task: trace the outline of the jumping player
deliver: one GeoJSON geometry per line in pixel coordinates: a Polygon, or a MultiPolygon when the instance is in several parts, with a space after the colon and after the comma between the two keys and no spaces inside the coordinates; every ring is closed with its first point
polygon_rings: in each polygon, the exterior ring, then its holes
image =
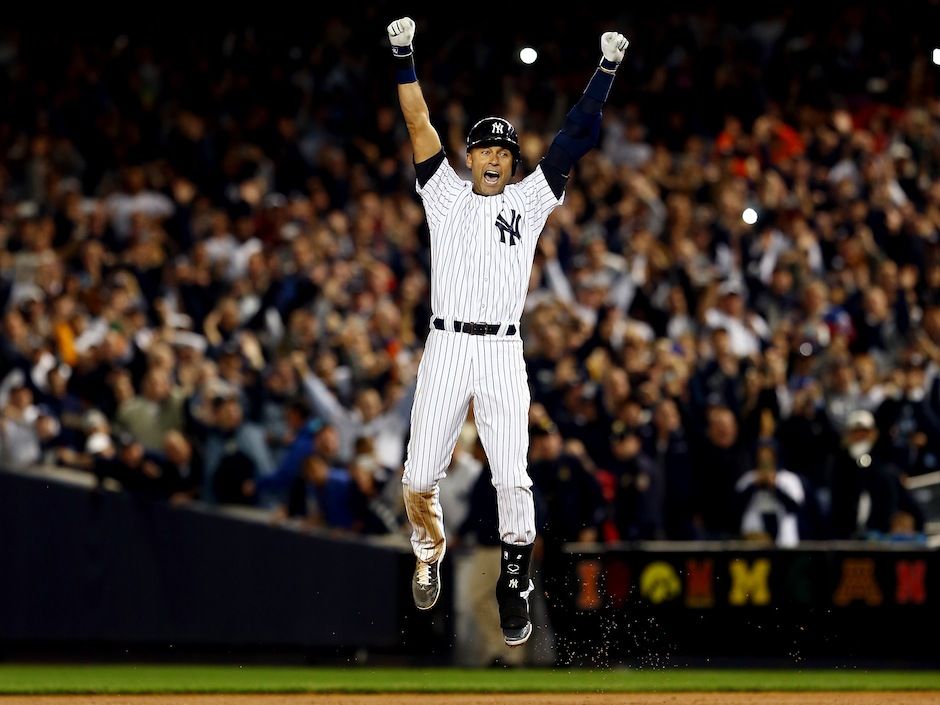
{"type": "Polygon", "coordinates": [[[552,210],[562,203],[566,181],[573,164],[597,144],[602,109],[628,43],[620,33],[608,32],[601,35],[602,58],[584,93],[536,169],[516,184],[509,184],[520,163],[520,148],[515,128],[502,117],[487,117],[476,123],[468,133],[466,163],[472,174],[472,182],[463,181],[448,163],[417,80],[412,45],[416,24],[407,16],[391,23],[387,29],[395,60],[399,100],[413,147],[418,193],[422,199],[430,232],[432,317],[426,347],[419,368],[403,482],[406,510],[413,528],[412,543],[417,562],[411,585],[416,606],[424,611],[433,607],[440,595],[440,566],[446,547],[437,483],[443,478],[472,398],[477,428],[492,471],[492,481],[496,490],[501,543],[501,570],[496,589],[503,638],[508,646],[524,645],[532,631],[527,601],[532,588],[530,562],[535,533],[534,505],[527,468],[529,391],[519,326],[538,238],[552,210]]]}

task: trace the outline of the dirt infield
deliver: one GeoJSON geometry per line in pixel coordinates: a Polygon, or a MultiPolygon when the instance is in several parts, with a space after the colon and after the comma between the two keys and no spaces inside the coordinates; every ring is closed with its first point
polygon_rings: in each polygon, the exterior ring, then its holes
{"type": "Polygon", "coordinates": [[[0,696],[0,705],[306,705],[753,705],[756,701],[763,705],[940,705],[940,692],[843,692],[781,693],[767,692],[763,693],[672,693],[650,694],[617,693],[607,694],[404,694],[382,695],[308,694],[258,695],[154,695],[132,696],[106,695],[33,696],[0,696]]]}

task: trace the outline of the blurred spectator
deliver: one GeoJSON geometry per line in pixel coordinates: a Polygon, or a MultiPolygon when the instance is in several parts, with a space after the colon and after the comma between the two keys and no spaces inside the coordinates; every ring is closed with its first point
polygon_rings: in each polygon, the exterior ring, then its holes
{"type": "Polygon", "coordinates": [[[310,407],[305,401],[295,400],[286,404],[284,413],[286,430],[282,439],[287,445],[276,468],[273,473],[259,480],[259,492],[271,491],[275,493],[284,493],[300,472],[304,462],[315,450],[315,436],[324,424],[318,419],[312,418],[310,407]]]}
{"type": "Polygon", "coordinates": [[[803,485],[798,475],[778,466],[776,446],[773,442],[761,442],[756,450],[756,467],[743,475],[735,485],[742,509],[740,531],[742,537],[753,540],[767,540],[782,548],[792,548],[798,545],[800,538],[799,532],[800,516],[805,500],[803,485]]]}
{"type": "Polygon", "coordinates": [[[613,427],[610,439],[611,457],[606,470],[611,474],[614,489],[613,518],[620,540],[652,540],[664,538],[665,496],[665,478],[660,469],[643,451],[638,430],[618,421],[613,427]]]}
{"type": "Polygon", "coordinates": [[[203,480],[205,472],[202,457],[182,433],[175,431],[170,431],[165,435],[163,446],[164,465],[163,476],[168,496],[176,502],[184,502],[199,497],[202,490],[203,480]]]}
{"type": "Polygon", "coordinates": [[[915,529],[922,530],[923,520],[921,511],[902,483],[895,466],[888,462],[885,444],[878,444],[879,435],[874,416],[864,409],[850,413],[843,439],[843,448],[837,456],[832,483],[832,526],[834,538],[865,537],[868,533],[887,534],[892,530],[892,523],[898,512],[904,512],[912,517],[915,529]]]}
{"type": "Polygon", "coordinates": [[[205,491],[207,496],[222,503],[243,504],[254,504],[257,500],[257,481],[273,472],[273,465],[262,431],[256,424],[245,421],[241,404],[237,398],[217,398],[212,401],[213,421],[206,431],[204,444],[205,450],[205,491]]]}
{"type": "Polygon", "coordinates": [[[708,410],[706,431],[695,454],[695,476],[694,481],[698,521],[708,538],[725,538],[737,535],[739,530],[736,520],[740,513],[736,510],[734,488],[739,479],[750,467],[749,452],[739,434],[739,425],[732,411],[727,406],[715,406],[708,410]]]}
{"type": "Polygon", "coordinates": [[[693,465],[691,451],[676,403],[670,399],[664,399],[655,406],[652,419],[652,431],[646,440],[645,451],[655,466],[655,476],[662,478],[665,484],[662,520],[666,538],[677,540],[689,540],[696,537],[693,522],[695,499],[693,493],[693,465]]]}
{"type": "Polygon", "coordinates": [[[170,370],[152,367],[144,376],[140,395],[128,398],[121,402],[117,409],[116,424],[118,429],[129,433],[141,441],[148,450],[161,449],[166,433],[170,431],[181,431],[183,426],[183,408],[186,398],[185,390],[171,387],[170,370]]]}

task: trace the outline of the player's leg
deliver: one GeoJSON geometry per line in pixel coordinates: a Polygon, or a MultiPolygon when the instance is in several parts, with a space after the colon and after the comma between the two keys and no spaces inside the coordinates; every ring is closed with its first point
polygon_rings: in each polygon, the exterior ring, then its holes
{"type": "Polygon", "coordinates": [[[462,334],[431,330],[419,368],[415,397],[411,418],[411,430],[402,480],[405,508],[413,530],[411,539],[414,552],[418,560],[413,581],[413,592],[416,604],[421,609],[431,609],[439,594],[439,565],[445,550],[445,537],[438,483],[444,477],[454,449],[459,431],[466,417],[470,398],[470,377],[471,365],[470,348],[462,334]]]}
{"type": "Polygon", "coordinates": [[[528,598],[532,585],[529,574],[532,547],[535,537],[534,503],[531,488],[532,483],[527,471],[529,392],[521,341],[506,338],[496,339],[479,340],[473,386],[475,421],[492,471],[492,481],[496,489],[501,543],[501,573],[496,588],[504,639],[509,646],[521,645],[529,638],[532,628],[528,612],[528,598]]]}

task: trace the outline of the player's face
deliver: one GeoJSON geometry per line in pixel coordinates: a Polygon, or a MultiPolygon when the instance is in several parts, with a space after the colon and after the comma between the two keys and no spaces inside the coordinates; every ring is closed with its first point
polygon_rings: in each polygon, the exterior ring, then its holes
{"type": "Polygon", "coordinates": [[[495,145],[472,148],[467,156],[467,166],[471,169],[474,191],[481,195],[496,195],[503,191],[511,176],[513,157],[509,149],[495,145]]]}

